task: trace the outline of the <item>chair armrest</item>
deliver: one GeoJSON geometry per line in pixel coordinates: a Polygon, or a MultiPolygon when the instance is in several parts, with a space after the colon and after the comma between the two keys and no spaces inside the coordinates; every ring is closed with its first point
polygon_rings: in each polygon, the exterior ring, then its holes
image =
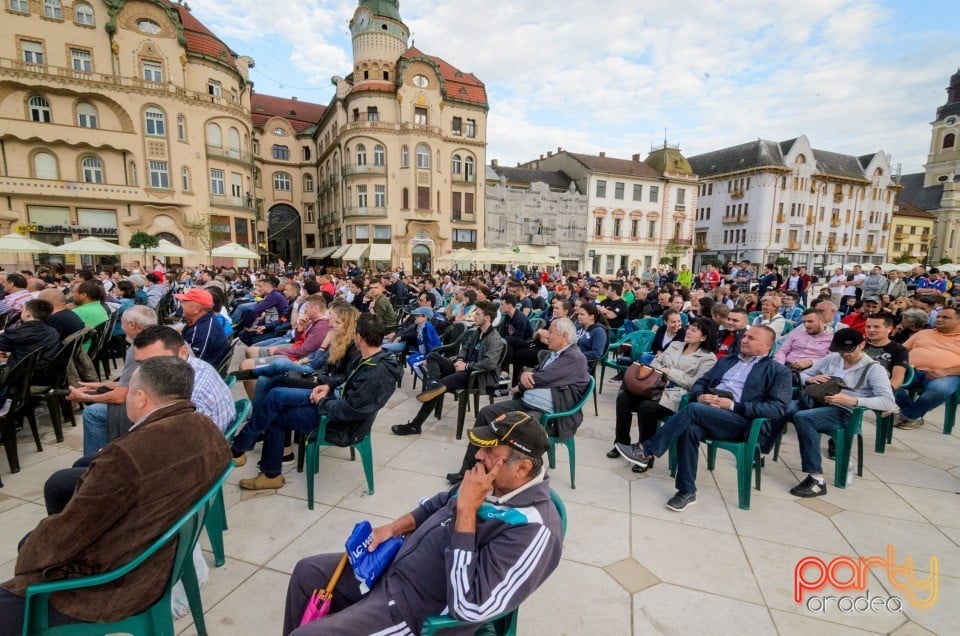
{"type": "Polygon", "coordinates": [[[754,418],[751,423],[746,442],[749,445],[755,446],[757,443],[758,437],[763,424],[769,421],[769,418],[754,418]]]}

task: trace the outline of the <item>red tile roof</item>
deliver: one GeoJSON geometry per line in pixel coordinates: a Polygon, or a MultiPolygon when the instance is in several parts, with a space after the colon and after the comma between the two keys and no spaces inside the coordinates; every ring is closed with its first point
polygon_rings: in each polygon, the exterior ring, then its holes
{"type": "Polygon", "coordinates": [[[928,211],[906,202],[897,202],[897,210],[893,215],[928,219],[936,219],[935,215],[928,211]]]}
{"type": "Polygon", "coordinates": [[[445,97],[452,99],[484,105],[487,105],[487,98],[484,84],[473,73],[464,73],[438,57],[427,55],[415,47],[410,47],[401,57],[401,59],[425,59],[435,64],[438,69],[443,82],[445,97]]]}
{"type": "Polygon", "coordinates": [[[235,67],[234,59],[238,55],[233,51],[196,18],[192,14],[185,6],[171,1],[170,5],[178,12],[187,43],[187,52],[222,60],[223,62],[235,67]]]}
{"type": "Polygon", "coordinates": [[[610,157],[605,157],[568,152],[567,154],[591,170],[612,174],[643,178],[659,179],[661,174],[644,162],[610,157]]]}
{"type": "Polygon", "coordinates": [[[317,124],[326,109],[325,105],[307,102],[296,99],[277,97],[253,92],[251,98],[252,118],[255,126],[261,128],[272,117],[278,117],[288,120],[293,128],[298,132],[302,132],[311,126],[317,124]]]}
{"type": "Polygon", "coordinates": [[[394,93],[396,92],[396,86],[391,82],[388,83],[380,81],[376,82],[370,81],[366,81],[355,85],[351,90],[351,93],[354,93],[364,91],[370,91],[394,93]]]}

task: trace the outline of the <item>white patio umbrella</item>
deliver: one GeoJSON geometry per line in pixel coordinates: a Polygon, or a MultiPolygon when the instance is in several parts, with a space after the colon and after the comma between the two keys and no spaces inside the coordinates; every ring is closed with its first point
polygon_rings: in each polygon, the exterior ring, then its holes
{"type": "Polygon", "coordinates": [[[851,270],[856,266],[860,266],[862,265],[858,262],[848,262],[843,265],[844,270],[847,271],[851,270]]]}
{"type": "Polygon", "coordinates": [[[48,251],[51,253],[71,255],[112,255],[116,256],[133,252],[139,252],[139,250],[130,250],[129,248],[95,237],[84,237],[86,238],[57,247],[51,247],[48,251]]]}
{"type": "Polygon", "coordinates": [[[960,270],[960,265],[948,263],[949,264],[940,265],[939,267],[940,271],[951,273],[955,273],[960,270]]]}
{"type": "Polygon", "coordinates": [[[158,243],[158,247],[146,250],[148,253],[155,256],[174,257],[183,257],[196,256],[196,253],[173,243],[165,239],[159,239],[158,243]]]}
{"type": "Polygon", "coordinates": [[[881,264],[882,271],[888,272],[894,270],[898,268],[898,264],[890,262],[888,262],[881,264]]]}
{"type": "Polygon", "coordinates": [[[898,271],[903,272],[910,272],[913,268],[913,264],[907,263],[899,263],[901,264],[897,264],[897,267],[898,271]]]}
{"type": "Polygon", "coordinates": [[[11,233],[0,237],[0,252],[7,253],[49,253],[56,249],[56,247],[24,236],[16,233],[11,233]]]}
{"type": "Polygon", "coordinates": [[[251,259],[259,261],[260,257],[258,253],[254,252],[235,243],[229,243],[213,249],[210,254],[214,257],[241,259],[251,259]]]}

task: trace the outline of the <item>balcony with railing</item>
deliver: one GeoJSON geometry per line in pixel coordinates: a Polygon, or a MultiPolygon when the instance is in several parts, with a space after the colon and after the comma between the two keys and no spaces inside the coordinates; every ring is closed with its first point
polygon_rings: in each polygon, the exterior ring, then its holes
{"type": "Polygon", "coordinates": [[[877,250],[877,246],[874,244],[870,244],[868,243],[864,249],[865,254],[866,253],[875,253],[877,250]]]}
{"type": "Polygon", "coordinates": [[[28,63],[18,59],[0,58],[0,79],[9,78],[22,78],[37,81],[45,85],[50,83],[49,76],[57,77],[57,83],[74,83],[89,87],[94,86],[101,88],[125,87],[145,91],[152,94],[165,94],[175,97],[206,102],[238,112],[244,112],[243,104],[231,95],[216,96],[205,92],[188,90],[169,82],[151,82],[135,77],[111,75],[100,73],[76,70],[66,67],[28,63]]]}
{"type": "Polygon", "coordinates": [[[856,223],[856,229],[863,229],[865,224],[864,225],[864,221],[861,219],[859,219],[856,223]]]}
{"type": "Polygon", "coordinates": [[[837,245],[836,240],[828,240],[827,245],[828,252],[829,251],[834,251],[837,249],[837,245]]]}
{"type": "Polygon", "coordinates": [[[840,226],[841,224],[841,219],[838,217],[832,217],[830,221],[830,226],[835,228],[840,226]]]}
{"type": "Polygon", "coordinates": [[[377,165],[367,164],[363,165],[349,164],[343,165],[343,173],[345,178],[348,178],[360,176],[381,176],[386,175],[386,165],[377,165]]]}
{"type": "Polygon", "coordinates": [[[251,164],[254,158],[252,154],[242,149],[217,146],[206,144],[206,152],[207,156],[236,162],[246,165],[251,164]]]}
{"type": "Polygon", "coordinates": [[[838,191],[834,193],[833,198],[833,202],[838,203],[842,202],[844,199],[843,193],[838,191]]]}
{"type": "Polygon", "coordinates": [[[784,213],[778,213],[776,217],[776,222],[781,224],[785,222],[786,221],[786,217],[784,213]]]}
{"type": "Polygon", "coordinates": [[[744,223],[750,219],[746,213],[741,215],[735,215],[725,216],[721,219],[723,224],[727,224],[744,223]]]}
{"type": "Polygon", "coordinates": [[[387,216],[387,207],[344,207],[344,218],[361,217],[384,218],[387,216]]]}
{"type": "Polygon", "coordinates": [[[808,215],[806,218],[805,223],[808,225],[812,225],[815,223],[815,219],[813,215],[808,215]]]}
{"type": "Polygon", "coordinates": [[[743,198],[745,194],[744,190],[740,189],[736,189],[732,191],[731,190],[730,197],[732,199],[739,199],[743,198]]]}
{"type": "Polygon", "coordinates": [[[466,184],[474,184],[476,180],[475,174],[458,173],[454,173],[450,176],[453,183],[466,184]]]}
{"type": "Polygon", "coordinates": [[[799,241],[788,241],[786,248],[788,250],[798,250],[800,249],[800,245],[799,241]]]}
{"type": "Polygon", "coordinates": [[[259,210],[260,199],[255,199],[251,197],[211,194],[209,195],[211,207],[226,208],[253,212],[259,210]]]}

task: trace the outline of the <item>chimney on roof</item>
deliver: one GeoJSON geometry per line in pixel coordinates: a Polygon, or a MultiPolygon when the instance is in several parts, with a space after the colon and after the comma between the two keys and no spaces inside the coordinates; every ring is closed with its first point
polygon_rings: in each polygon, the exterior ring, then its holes
{"type": "Polygon", "coordinates": [[[539,157],[540,160],[543,160],[545,158],[543,154],[542,153],[539,157]]]}
{"type": "Polygon", "coordinates": [[[599,157],[604,158],[606,156],[605,151],[600,151],[599,153],[599,157]]]}
{"type": "Polygon", "coordinates": [[[187,10],[189,13],[191,10],[189,6],[185,1],[183,4],[183,5],[186,11],[187,10]]]}
{"type": "Polygon", "coordinates": [[[547,157],[551,157],[553,156],[553,152],[551,151],[547,151],[547,157]]]}
{"type": "Polygon", "coordinates": [[[498,160],[496,159],[491,159],[491,166],[495,168],[498,167],[498,160]]]}
{"type": "Polygon", "coordinates": [[[635,162],[640,162],[640,154],[638,153],[632,155],[632,160],[635,162]]]}
{"type": "Polygon", "coordinates": [[[297,101],[297,97],[296,96],[292,96],[294,97],[291,97],[292,102],[293,101],[297,101]]]}
{"type": "Polygon", "coordinates": [[[561,151],[562,153],[562,147],[559,147],[558,145],[557,150],[558,155],[561,151]]]}

